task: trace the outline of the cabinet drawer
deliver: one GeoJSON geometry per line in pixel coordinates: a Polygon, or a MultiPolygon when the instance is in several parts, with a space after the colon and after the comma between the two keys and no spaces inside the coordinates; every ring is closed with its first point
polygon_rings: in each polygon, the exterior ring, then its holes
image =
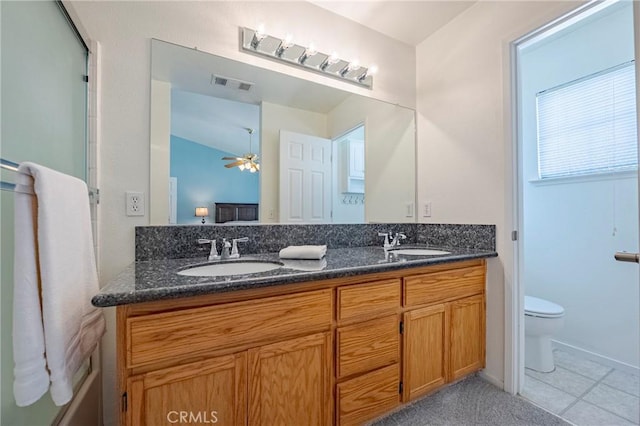
{"type": "Polygon", "coordinates": [[[401,292],[400,279],[388,279],[390,280],[379,281],[368,284],[363,284],[340,287],[337,289],[338,307],[338,320],[341,321],[362,317],[370,317],[387,313],[395,313],[400,306],[401,296],[401,292]]]}
{"type": "Polygon", "coordinates": [[[258,344],[278,338],[285,338],[297,335],[302,331],[307,332],[319,331],[330,327],[332,322],[332,291],[327,289],[316,291],[226,304],[129,318],[126,323],[127,367],[135,367],[155,362],[179,359],[188,355],[197,355],[207,351],[258,344]]]}
{"type": "Polygon", "coordinates": [[[478,266],[434,273],[410,276],[404,278],[405,287],[404,302],[404,306],[412,306],[430,304],[447,300],[451,300],[480,293],[484,291],[485,283],[485,266],[478,266]]]}
{"type": "Polygon", "coordinates": [[[397,314],[357,324],[339,328],[337,332],[337,378],[343,378],[355,374],[369,371],[395,363],[399,361],[399,326],[397,314]]]}
{"type": "Polygon", "coordinates": [[[358,425],[381,415],[397,406],[400,402],[399,385],[400,364],[395,364],[337,385],[337,412],[339,425],[358,425]]]}

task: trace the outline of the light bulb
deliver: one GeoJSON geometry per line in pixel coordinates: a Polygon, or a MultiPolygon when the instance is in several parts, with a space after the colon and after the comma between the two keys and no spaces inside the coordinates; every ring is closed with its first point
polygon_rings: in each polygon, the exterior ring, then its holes
{"type": "Polygon", "coordinates": [[[299,59],[300,64],[305,64],[305,63],[311,56],[316,55],[317,51],[313,42],[310,42],[304,53],[303,53],[299,59]]]}
{"type": "Polygon", "coordinates": [[[317,52],[315,45],[313,42],[310,42],[306,50],[306,55],[311,56],[315,55],[317,52]]]}
{"type": "Polygon", "coordinates": [[[360,68],[360,63],[358,59],[354,59],[354,60],[350,62],[349,67],[350,70],[356,70],[360,68]]]}
{"type": "Polygon", "coordinates": [[[292,44],[293,46],[293,36],[291,33],[287,33],[283,42],[283,46],[286,47],[290,47],[292,44]]]}
{"type": "Polygon", "coordinates": [[[238,167],[242,172],[245,168],[245,164],[243,163],[239,165],[238,166],[238,167]]]}
{"type": "Polygon", "coordinates": [[[367,75],[368,75],[372,76],[378,73],[378,66],[374,64],[373,64],[368,68],[367,75]]]}
{"type": "Polygon", "coordinates": [[[265,37],[266,37],[265,25],[264,23],[260,23],[257,27],[255,34],[258,39],[262,39],[265,37]]]}

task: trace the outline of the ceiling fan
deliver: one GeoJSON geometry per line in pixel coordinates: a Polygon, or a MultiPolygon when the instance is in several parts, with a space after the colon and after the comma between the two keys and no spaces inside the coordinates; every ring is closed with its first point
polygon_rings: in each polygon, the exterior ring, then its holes
{"type": "Polygon", "coordinates": [[[252,152],[252,137],[253,129],[249,128],[245,128],[249,134],[250,142],[250,152],[245,154],[241,157],[224,157],[221,159],[226,161],[231,160],[234,161],[225,165],[225,167],[228,168],[238,167],[241,171],[248,170],[252,173],[259,171],[260,165],[258,162],[258,155],[253,153],[252,152]]]}

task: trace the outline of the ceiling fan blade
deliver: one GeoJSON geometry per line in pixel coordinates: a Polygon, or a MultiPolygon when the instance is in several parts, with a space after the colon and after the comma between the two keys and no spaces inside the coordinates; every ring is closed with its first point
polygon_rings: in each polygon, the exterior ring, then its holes
{"type": "Polygon", "coordinates": [[[244,158],[240,157],[222,157],[222,160],[241,160],[244,158]]]}
{"type": "Polygon", "coordinates": [[[236,167],[240,165],[245,163],[245,161],[243,160],[239,160],[241,161],[238,161],[231,163],[225,165],[226,168],[231,168],[236,167]]]}

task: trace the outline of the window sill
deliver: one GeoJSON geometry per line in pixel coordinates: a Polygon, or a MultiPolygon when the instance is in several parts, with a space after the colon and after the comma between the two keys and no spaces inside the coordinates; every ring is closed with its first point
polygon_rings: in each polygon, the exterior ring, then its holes
{"type": "Polygon", "coordinates": [[[553,185],[578,183],[611,180],[636,178],[638,174],[638,169],[633,170],[629,170],[614,172],[592,174],[568,176],[562,177],[539,179],[532,179],[528,181],[530,184],[537,186],[553,185]]]}

